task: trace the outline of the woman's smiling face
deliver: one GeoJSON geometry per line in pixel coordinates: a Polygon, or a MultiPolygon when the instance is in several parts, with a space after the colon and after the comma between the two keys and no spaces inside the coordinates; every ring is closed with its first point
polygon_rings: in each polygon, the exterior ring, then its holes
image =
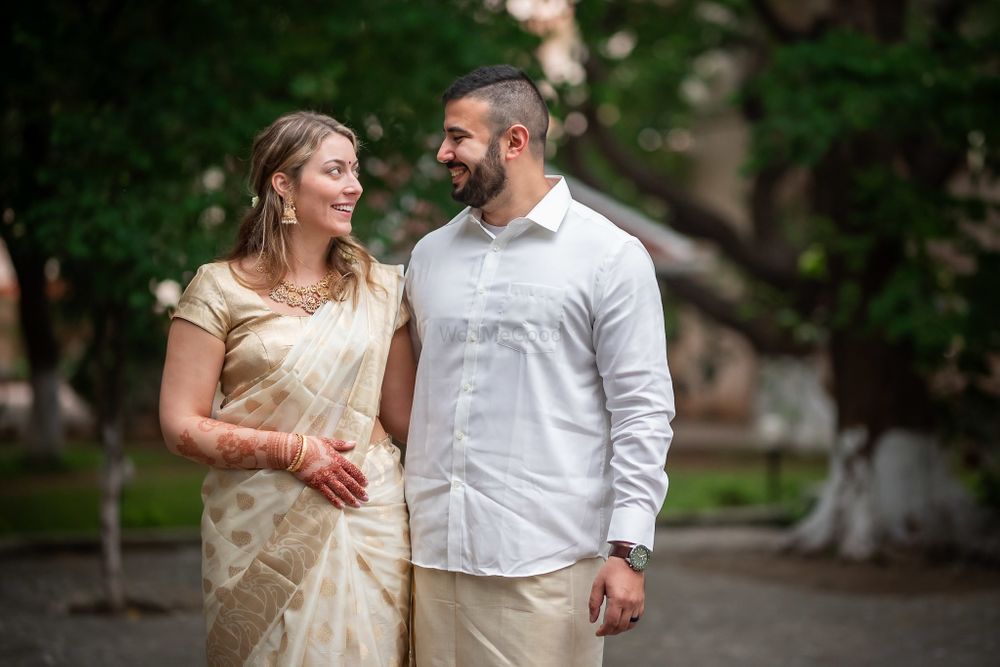
{"type": "Polygon", "coordinates": [[[297,217],[303,228],[312,231],[328,233],[330,237],[345,236],[352,232],[351,221],[354,209],[363,191],[359,178],[359,170],[356,152],[350,140],[341,134],[333,133],[326,137],[301,169],[299,181],[293,195],[297,217]]]}

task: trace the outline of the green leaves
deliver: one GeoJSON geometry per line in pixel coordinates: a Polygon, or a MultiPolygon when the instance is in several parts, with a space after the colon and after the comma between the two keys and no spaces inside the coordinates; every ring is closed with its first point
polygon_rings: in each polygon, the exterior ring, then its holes
{"type": "Polygon", "coordinates": [[[817,41],[806,41],[776,50],[772,65],[749,90],[759,98],[764,108],[764,117],[754,130],[756,165],[788,161],[811,166],[818,163],[835,142],[855,133],[877,128],[890,110],[913,105],[913,90],[918,88],[927,55],[907,46],[884,47],[867,36],[853,32],[834,32],[817,41]]]}
{"type": "Polygon", "coordinates": [[[404,215],[400,201],[440,202],[445,210],[433,218],[438,225],[452,208],[443,168],[439,177],[399,180],[396,172],[365,169],[368,160],[409,167],[432,152],[427,137],[440,136],[440,93],[453,78],[480,64],[523,58],[538,43],[503,12],[484,11],[478,2],[457,3],[443,11],[440,3],[422,0],[408,2],[318,3],[295,0],[273,5],[214,0],[185,0],[169,3],[75,3],[64,0],[40,0],[3,9],[13,40],[7,48],[0,144],[0,208],[16,210],[17,221],[3,237],[11,244],[30,244],[59,259],[70,292],[57,304],[76,329],[94,330],[94,322],[111,311],[127,313],[127,331],[120,344],[132,364],[157,364],[167,320],[156,308],[150,285],[170,278],[184,283],[194,268],[226,251],[250,196],[245,185],[253,136],[282,113],[301,108],[325,111],[356,128],[365,144],[361,153],[365,191],[354,224],[361,238],[389,246],[404,215]],[[207,170],[222,178],[219,187],[204,188],[203,177],[207,170]]]}
{"type": "Polygon", "coordinates": [[[821,342],[855,337],[901,354],[925,378],[943,367],[983,378],[1000,349],[996,323],[998,273],[996,176],[1000,169],[1000,10],[987,3],[967,3],[954,25],[942,23],[940,6],[924,3],[826,3],[822,9],[775,7],[779,30],[747,0],[637,2],[576,4],[576,15],[589,57],[587,85],[562,89],[568,108],[593,101],[594,115],[614,140],[599,146],[585,134],[571,157],[612,193],[663,219],[683,218],[683,228],[715,242],[726,271],[737,270],[738,301],[725,315],[749,325],[764,320],[799,340],[821,342]],[[712,189],[727,189],[724,163],[738,151],[742,128],[744,120],[751,136],[745,159],[747,221],[731,219],[744,243],[733,243],[699,220],[671,191],[682,191],[712,213],[732,203],[712,189]],[[791,274],[770,282],[747,257],[780,262],[791,274]],[[683,188],[693,177],[700,189],[696,196],[683,188]]]}
{"type": "Polygon", "coordinates": [[[884,141],[905,141],[910,135],[925,138],[953,147],[962,147],[969,132],[990,128],[989,136],[997,138],[997,122],[988,115],[989,99],[997,100],[1000,87],[992,70],[983,60],[984,52],[975,43],[950,40],[954,48],[944,54],[936,43],[913,40],[887,45],[857,31],[836,30],[817,40],[806,40],[775,49],[773,63],[749,88],[747,93],[760,99],[765,114],[754,130],[753,166],[787,161],[814,167],[838,142],[844,142],[865,133],[877,133],[884,141]]]}

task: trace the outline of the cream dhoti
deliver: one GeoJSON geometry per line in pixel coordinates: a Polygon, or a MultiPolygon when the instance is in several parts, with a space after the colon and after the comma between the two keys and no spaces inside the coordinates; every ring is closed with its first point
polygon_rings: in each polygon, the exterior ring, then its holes
{"type": "Polygon", "coordinates": [[[556,665],[579,667],[601,667],[603,656],[604,638],[594,636],[599,625],[589,623],[589,596],[593,582],[604,560],[591,557],[554,572],[534,576],[516,577],[480,576],[419,567],[415,567],[414,622],[416,667],[453,667],[467,665],[479,667],[548,667],[556,665]]]}

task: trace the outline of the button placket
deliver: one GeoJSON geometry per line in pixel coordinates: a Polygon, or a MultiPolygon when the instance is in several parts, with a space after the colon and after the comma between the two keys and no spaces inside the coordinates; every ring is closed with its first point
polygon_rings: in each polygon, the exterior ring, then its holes
{"type": "Polygon", "coordinates": [[[488,287],[492,284],[498,268],[503,246],[494,240],[488,247],[489,251],[483,253],[480,271],[476,281],[468,319],[469,325],[464,345],[461,384],[462,390],[459,394],[454,415],[454,427],[452,455],[452,489],[449,501],[449,517],[448,562],[459,567],[463,562],[461,545],[465,543],[464,532],[467,528],[464,518],[464,486],[466,478],[466,459],[470,438],[475,436],[469,433],[469,419],[471,411],[472,391],[474,385],[479,350],[483,339],[482,325],[488,297],[488,287]]]}

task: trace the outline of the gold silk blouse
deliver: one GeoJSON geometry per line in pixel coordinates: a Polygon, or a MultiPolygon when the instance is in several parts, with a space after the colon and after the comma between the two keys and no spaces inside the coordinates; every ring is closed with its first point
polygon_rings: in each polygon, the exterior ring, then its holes
{"type": "MultiPolygon", "coordinates": [[[[289,351],[301,337],[310,315],[286,315],[273,311],[258,293],[238,283],[229,262],[220,261],[201,266],[181,297],[171,318],[180,318],[192,323],[225,343],[226,350],[220,381],[225,404],[236,397],[281,363],[289,351]]],[[[409,315],[402,303],[394,324],[397,329],[408,321],[409,315]]],[[[340,307],[353,307],[349,299],[339,304],[340,307]]]]}

